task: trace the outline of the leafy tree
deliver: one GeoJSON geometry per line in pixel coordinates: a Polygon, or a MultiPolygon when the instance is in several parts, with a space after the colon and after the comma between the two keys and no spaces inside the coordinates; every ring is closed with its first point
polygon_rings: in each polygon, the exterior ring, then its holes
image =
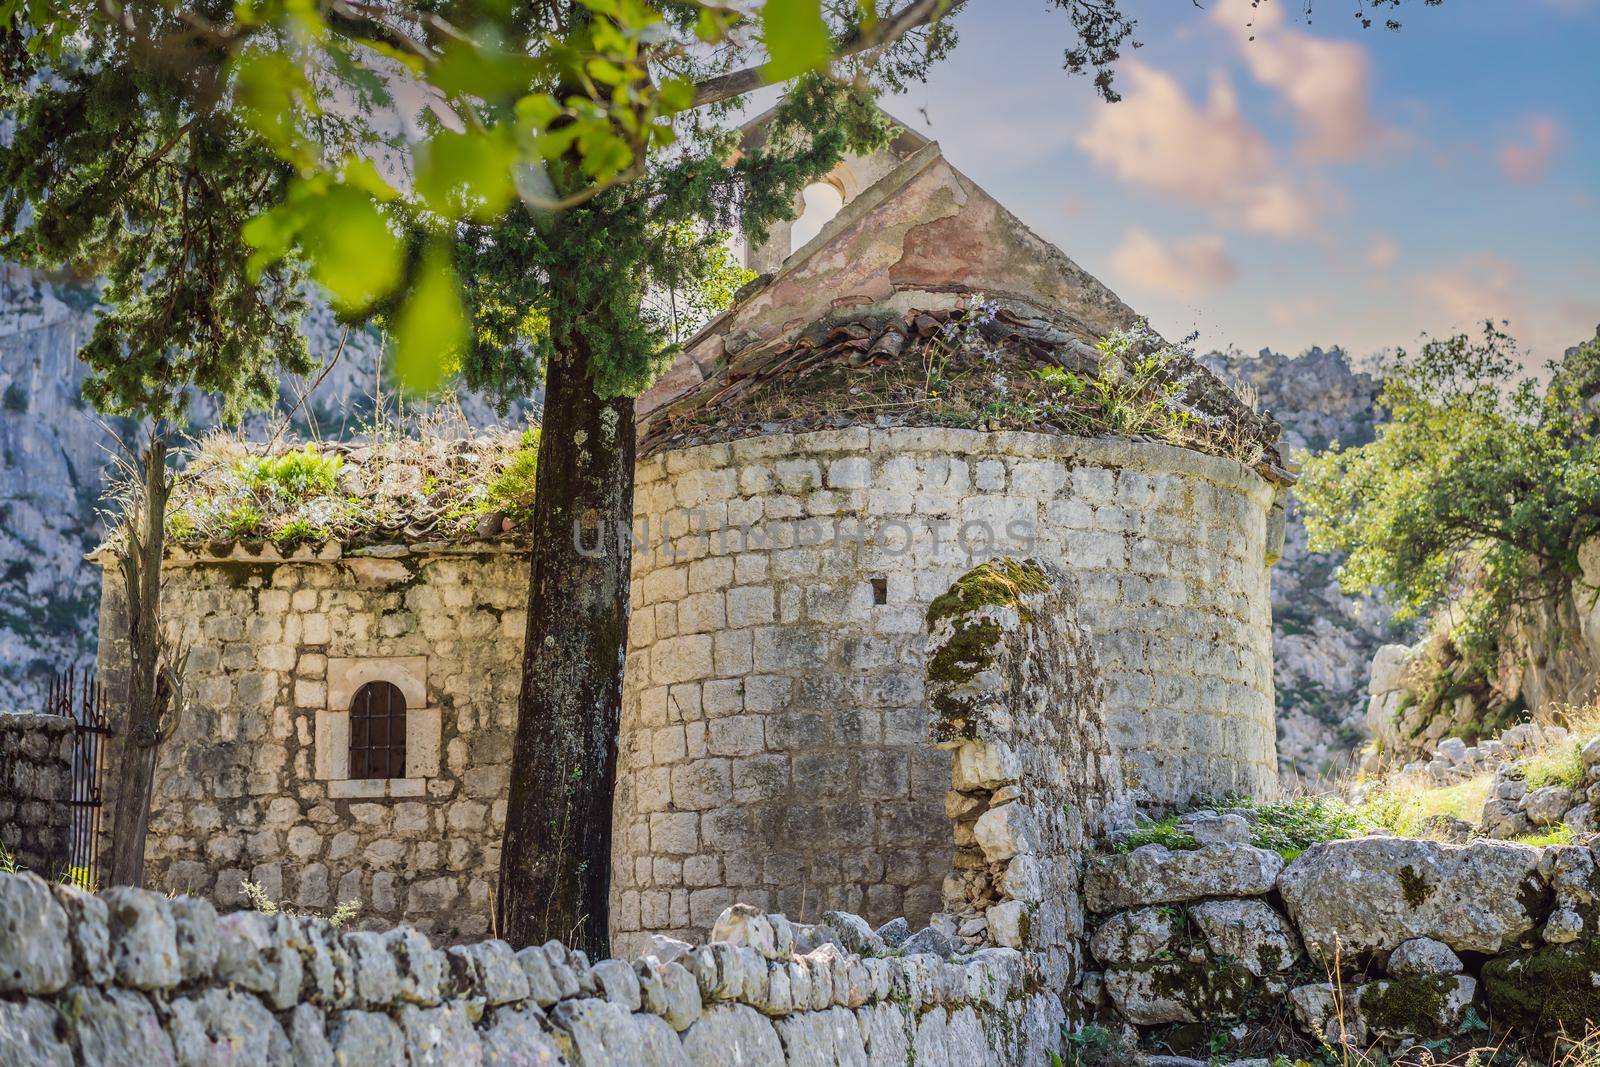
{"type": "Polygon", "coordinates": [[[0,39],[7,77],[0,94],[0,109],[16,121],[8,143],[0,146],[0,254],[26,264],[103,276],[105,309],[78,355],[90,368],[84,391],[101,412],[142,420],[138,486],[125,501],[119,560],[125,584],[130,665],[117,760],[108,882],[139,885],[143,878],[144,845],[157,748],[180,703],[181,657],[163,635],[159,590],[171,443],[195,389],[214,394],[228,416],[275,399],[278,367],[304,373],[311,362],[297,324],[305,308],[300,269],[286,259],[254,279],[246,268],[252,249],[240,235],[249,220],[277,201],[294,172],[220,103],[201,80],[134,58],[126,36],[85,18],[69,49],[45,65],[41,53],[21,48],[15,32],[0,39]]]}
{"type": "MultiPolygon", "coordinates": [[[[871,97],[921,77],[954,46],[958,0],[767,0],[750,11],[706,0],[552,0],[519,6],[493,0],[430,0],[382,5],[341,0],[269,0],[131,9],[79,0],[0,0],[0,23],[19,27],[0,57],[59,55],[88,23],[144,53],[154,69],[190,71],[215,99],[224,99],[294,173],[278,199],[246,226],[256,271],[298,256],[348,311],[382,314],[392,324],[396,369],[413,388],[428,388],[459,367],[469,382],[515,394],[545,379],[547,408],[539,453],[527,645],[498,908],[501,932],[517,943],[570,935],[597,951],[605,946],[611,791],[627,610],[628,538],[595,557],[576,550],[575,526],[613,532],[632,515],[632,400],[672,359],[672,336],[649,294],[714,285],[723,261],[717,234],[737,226],[753,237],[792,212],[797,191],[835,166],[842,153],[876,147],[888,133],[871,97]],[[407,101],[423,101],[437,121],[389,179],[371,164],[380,125],[407,101]],[[767,143],[735,160],[731,108],[767,84],[785,86],[767,143]],[[365,148],[332,147],[321,127],[351,114],[369,121],[365,148]]],[[[1112,70],[1135,28],[1116,0],[1052,0],[1073,31],[1064,66],[1092,74],[1106,99],[1116,99],[1112,70]]],[[[1368,0],[1368,7],[1395,9],[1402,0],[1368,0]]]]}
{"type": "Polygon", "coordinates": [[[1454,602],[1462,611],[1452,638],[1456,647],[1482,671],[1491,670],[1511,625],[1528,605],[1566,594],[1581,577],[1578,548],[1600,533],[1600,426],[1593,399],[1600,391],[1600,339],[1588,342],[1552,368],[1551,386],[1543,390],[1519,374],[1518,352],[1512,339],[1489,322],[1477,338],[1464,334],[1426,343],[1415,355],[1401,350],[1386,371],[1379,403],[1390,413],[1371,443],[1355,449],[1332,448],[1307,460],[1297,492],[1304,504],[1311,550],[1347,552],[1339,577],[1346,590],[1384,590],[1405,613],[1416,615],[1454,602]]]}

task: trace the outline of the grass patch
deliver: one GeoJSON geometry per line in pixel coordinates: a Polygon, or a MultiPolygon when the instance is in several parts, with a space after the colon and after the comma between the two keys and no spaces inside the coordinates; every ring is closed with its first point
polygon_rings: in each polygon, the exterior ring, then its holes
{"type": "MultiPolygon", "coordinates": [[[[1240,797],[1232,796],[1216,799],[1202,799],[1196,804],[1199,808],[1243,815],[1250,824],[1252,845],[1279,853],[1287,861],[1297,857],[1308,848],[1317,843],[1363,836],[1379,825],[1366,811],[1332,796],[1308,796],[1272,803],[1264,803],[1240,797]]],[[[1197,845],[1192,835],[1179,828],[1180,814],[1175,814],[1140,826],[1119,845],[1120,851],[1128,851],[1146,844],[1156,843],[1175,850],[1194,849],[1197,845]]]]}
{"type": "Polygon", "coordinates": [[[1585,770],[1581,757],[1581,744],[1575,741],[1563,741],[1518,763],[1529,790],[1551,785],[1558,785],[1575,790],[1584,780],[1585,770]]]}
{"type": "Polygon", "coordinates": [[[1523,836],[1512,839],[1517,843],[1535,846],[1562,845],[1575,844],[1575,835],[1571,827],[1565,823],[1559,823],[1536,833],[1523,836]]]}
{"type": "Polygon", "coordinates": [[[1377,824],[1400,836],[1429,837],[1428,821],[1439,816],[1448,816],[1477,825],[1492,786],[1492,773],[1486,772],[1449,786],[1428,787],[1401,779],[1393,780],[1374,792],[1360,809],[1377,824]]]}

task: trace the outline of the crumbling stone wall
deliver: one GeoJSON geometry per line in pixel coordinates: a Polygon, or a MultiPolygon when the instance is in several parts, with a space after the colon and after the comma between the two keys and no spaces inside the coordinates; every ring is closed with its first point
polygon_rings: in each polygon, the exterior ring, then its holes
{"type": "Polygon", "coordinates": [[[1080,882],[1085,854],[1102,834],[1128,817],[1119,764],[1105,733],[1101,679],[1089,635],[1077,621],[1076,593],[1071,579],[1054,564],[1001,558],[973,569],[930,605],[929,699],[935,744],[952,753],[953,777],[945,808],[955,824],[954,870],[944,883],[945,906],[961,929],[979,927],[994,942],[1024,950],[1046,988],[1067,989],[1081,972],[1080,945],[1085,927],[1080,882]]]}
{"type": "Polygon", "coordinates": [[[803,926],[747,909],[731,909],[717,922],[718,941],[697,947],[666,943],[640,959],[595,962],[555,942],[515,951],[503,941],[484,941],[440,951],[415,929],[341,933],[319,919],[243,911],[221,916],[204,900],[122,888],[93,897],[28,876],[0,876],[0,1059],[9,1064],[136,1063],[143,1067],[226,1062],[281,1067],[519,1064],[584,1067],[719,1067],[723,1065],[999,1064],[1044,1067],[1059,1053],[1064,1016],[1059,998],[1030,981],[1022,952],[997,946],[950,958],[868,942],[853,951],[832,928],[803,926]]]}
{"type": "Polygon", "coordinates": [[[1133,1036],[1169,1051],[1177,1028],[1199,1022],[1188,1038],[1199,1056],[1295,1058],[1321,1043],[1348,1044],[1368,1057],[1421,1039],[1481,1045],[1588,1033],[1600,1017],[1600,867],[1590,846],[1536,847],[1486,839],[1462,845],[1376,835],[1315,845],[1288,863],[1277,853],[1250,845],[1248,822],[1238,814],[1196,813],[1183,824],[1200,847],[1177,851],[1158,844],[1092,858],[1085,880],[1095,964],[1081,984],[1085,1001],[1098,1007],[1103,1023],[1134,1027],[1133,1036]],[[1287,1000],[1299,1035],[1262,1021],[1280,1017],[1287,1000]],[[1486,1019],[1497,1033],[1481,1032],[1486,1019]]]}
{"type": "Polygon", "coordinates": [[[1058,561],[1079,583],[1081,621],[1090,633],[1104,680],[1107,728],[1135,796],[1160,803],[1231,790],[1263,797],[1276,791],[1267,561],[1271,486],[1237,462],[1149,442],[928,428],[852,428],[703,445],[644,458],[637,469],[633,603],[619,762],[613,902],[614,930],[698,933],[734,898],[800,915],[838,906],[879,919],[902,913],[919,919],[936,909],[952,853],[942,811],[950,758],[927,743],[925,609],[989,551],[1058,561]]]}
{"type": "Polygon", "coordinates": [[[70,717],[27,713],[0,713],[0,844],[18,866],[56,877],[66,870],[70,853],[73,727],[70,717]]]}
{"type": "MultiPolygon", "coordinates": [[[[487,933],[490,889],[497,874],[525,624],[526,556],[491,545],[451,555],[442,547],[385,546],[371,555],[342,556],[336,545],[286,561],[247,556],[169,560],[164,577],[164,609],[190,647],[185,688],[191,700],[174,737],[161,749],[147,850],[149,885],[206,896],[223,906],[239,904],[243,880],[259,882],[271,897],[322,910],[352,898],[363,901],[363,922],[384,926],[403,920],[446,941],[487,933]],[[351,781],[347,764],[348,733],[339,731],[355,687],[374,678],[395,682],[407,701],[407,775],[402,778],[351,781]]],[[[119,642],[120,583],[110,570],[104,588],[101,662],[109,693],[116,693],[127,652],[119,642]]],[[[114,789],[115,752],[108,754],[107,787],[114,789]]]]}

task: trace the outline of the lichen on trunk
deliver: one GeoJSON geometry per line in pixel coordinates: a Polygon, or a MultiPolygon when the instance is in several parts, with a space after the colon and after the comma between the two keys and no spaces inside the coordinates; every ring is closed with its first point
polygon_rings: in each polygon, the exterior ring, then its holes
{"type": "Polygon", "coordinates": [[[631,398],[601,398],[594,385],[594,353],[581,338],[551,360],[537,466],[539,474],[534,506],[528,623],[496,910],[498,934],[518,947],[560,937],[600,958],[608,954],[607,892],[610,872],[612,809],[628,610],[628,587],[635,436],[631,398]]]}

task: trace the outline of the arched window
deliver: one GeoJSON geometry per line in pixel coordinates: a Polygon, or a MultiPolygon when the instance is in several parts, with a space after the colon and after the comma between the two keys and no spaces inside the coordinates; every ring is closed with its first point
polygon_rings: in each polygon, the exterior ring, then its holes
{"type": "Polygon", "coordinates": [[[819,234],[826,224],[838,215],[844,204],[844,196],[840,187],[832,181],[825,179],[807,186],[803,191],[804,213],[792,223],[791,231],[790,252],[794,252],[819,234]]]}
{"type": "Polygon", "coordinates": [[[384,680],[363,684],[352,699],[349,726],[349,777],[353,779],[404,778],[406,771],[406,706],[404,697],[398,687],[384,680]]]}

